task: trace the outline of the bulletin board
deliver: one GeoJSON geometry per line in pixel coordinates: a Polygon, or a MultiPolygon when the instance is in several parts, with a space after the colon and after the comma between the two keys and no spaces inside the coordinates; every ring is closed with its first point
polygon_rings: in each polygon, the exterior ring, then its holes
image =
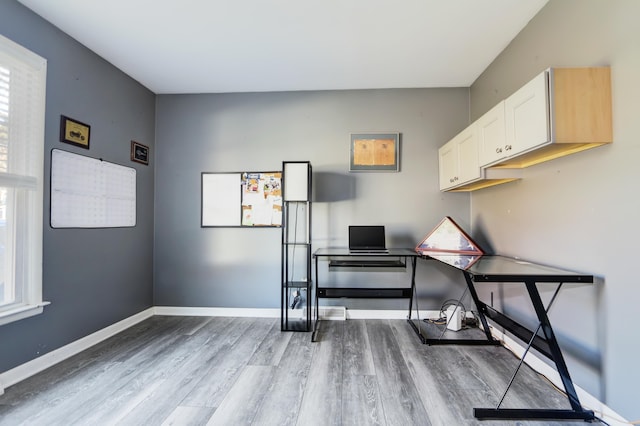
{"type": "Polygon", "coordinates": [[[278,227],[282,225],[282,172],[276,171],[274,172],[241,172],[215,173],[203,172],[201,179],[201,227],[278,227]]]}
{"type": "Polygon", "coordinates": [[[51,151],[51,190],[50,223],[52,228],[91,228],[132,227],[136,225],[136,169],[57,149],[51,151]]]}

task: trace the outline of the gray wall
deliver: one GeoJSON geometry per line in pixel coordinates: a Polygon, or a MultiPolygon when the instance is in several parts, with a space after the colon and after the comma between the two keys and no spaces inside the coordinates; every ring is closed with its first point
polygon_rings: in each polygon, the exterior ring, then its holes
{"type": "Polygon", "coordinates": [[[5,371],[139,312],[152,305],[153,215],[153,172],[155,95],[14,0],[0,0],[0,33],[40,55],[48,60],[45,142],[43,297],[52,304],[45,308],[43,314],[0,327],[0,371],[5,371]],[[70,229],[51,229],[49,225],[50,151],[57,148],[137,168],[137,226],[133,228],[84,230],[70,229]],[[83,149],[59,142],[59,122],[61,113],[91,125],[90,150],[83,149]],[[130,143],[132,139],[151,146],[151,166],[143,166],[129,161],[130,143]]]}
{"type": "MultiPolygon", "coordinates": [[[[388,245],[399,247],[413,247],[447,214],[469,228],[469,194],[441,194],[438,190],[437,148],[468,124],[468,89],[417,89],[202,95],[158,95],[157,110],[156,168],[155,305],[257,308],[278,308],[280,275],[280,229],[200,228],[200,172],[280,171],[283,160],[310,160],[313,168],[313,247],[346,246],[347,228],[349,224],[383,224],[387,226],[388,245]],[[349,173],[349,132],[396,131],[401,133],[401,173],[349,173]]],[[[438,270],[427,261],[419,263],[418,274],[430,285],[421,286],[422,309],[439,309],[444,296],[459,295],[462,283],[451,284],[449,272],[438,270]]],[[[384,301],[340,300],[339,304],[362,309],[406,309],[407,301],[389,300],[384,301]]],[[[393,285],[403,285],[401,276],[389,277],[393,285]]],[[[361,276],[349,278],[361,281],[371,277],[361,276]]]]}
{"type": "MultiPolygon", "coordinates": [[[[557,325],[565,352],[570,355],[570,369],[577,383],[629,419],[639,418],[638,387],[640,372],[636,365],[640,342],[634,320],[640,298],[640,287],[635,276],[637,244],[640,232],[636,225],[640,203],[637,193],[640,170],[637,165],[640,154],[638,113],[640,109],[640,47],[640,27],[636,24],[640,11],[640,3],[635,0],[617,1],[589,0],[551,0],[471,87],[471,114],[474,119],[547,67],[610,65],[612,73],[614,128],[615,143],[527,169],[523,181],[476,192],[472,197],[472,216],[474,233],[487,234],[496,252],[595,274],[601,277],[594,287],[565,289],[551,312],[552,322],[557,325]]],[[[525,319],[532,318],[519,294],[503,290],[500,301],[525,319]]]]}

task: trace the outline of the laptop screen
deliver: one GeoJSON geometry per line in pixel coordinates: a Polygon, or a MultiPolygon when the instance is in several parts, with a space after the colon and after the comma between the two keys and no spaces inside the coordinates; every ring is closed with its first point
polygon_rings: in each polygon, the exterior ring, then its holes
{"type": "Polygon", "coordinates": [[[384,226],[349,226],[349,250],[383,250],[386,248],[385,239],[385,230],[384,226]]]}

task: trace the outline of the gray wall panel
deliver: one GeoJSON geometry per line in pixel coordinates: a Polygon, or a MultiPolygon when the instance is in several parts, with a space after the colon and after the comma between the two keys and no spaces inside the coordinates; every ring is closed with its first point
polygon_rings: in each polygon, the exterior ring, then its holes
{"type": "Polygon", "coordinates": [[[155,95],[102,59],[15,1],[0,1],[0,33],[48,59],[45,147],[43,291],[44,299],[52,302],[41,315],[2,326],[0,331],[0,371],[5,371],[141,311],[152,305],[153,283],[152,269],[153,253],[153,194],[155,95]],[[75,229],[52,229],[49,225],[50,152],[54,147],[132,167],[137,170],[137,226],[132,228],[79,230],[75,229]],[[60,114],[66,115],[91,125],[91,138],[89,150],[58,142],[60,114]],[[131,138],[151,146],[151,165],[145,166],[131,162],[129,156],[131,138]]]}
{"type": "MultiPolygon", "coordinates": [[[[477,117],[547,67],[611,66],[613,91],[614,143],[526,169],[523,181],[476,192],[472,197],[472,216],[474,232],[488,235],[497,252],[557,266],[593,273],[601,277],[594,287],[565,289],[551,312],[552,321],[557,325],[563,347],[570,358],[570,368],[578,384],[630,419],[638,419],[637,385],[640,381],[640,370],[636,367],[640,343],[632,321],[640,299],[640,287],[634,281],[636,244],[640,236],[637,221],[638,201],[636,184],[640,179],[638,166],[640,122],[637,117],[640,106],[640,52],[638,48],[640,3],[633,0],[551,0],[471,87],[471,117],[477,117]]],[[[524,318],[532,318],[526,304],[516,295],[507,295],[500,300],[524,318]]]]}
{"type": "MultiPolygon", "coordinates": [[[[413,247],[446,215],[451,215],[464,226],[469,226],[469,194],[439,194],[437,148],[466,126],[468,119],[468,89],[449,89],[419,89],[236,94],[202,95],[162,95],[158,97],[157,114],[155,277],[155,301],[157,305],[278,308],[279,304],[280,260],[280,229],[200,228],[200,172],[260,171],[280,170],[283,160],[311,160],[314,174],[313,247],[346,246],[347,228],[349,224],[385,224],[389,246],[413,247]],[[401,173],[348,173],[350,133],[368,131],[401,131],[401,173]]],[[[444,296],[462,289],[427,262],[420,262],[418,270],[422,277],[423,308],[439,309],[444,296]]],[[[366,309],[383,308],[406,309],[406,302],[341,300],[335,303],[366,309]]],[[[389,277],[393,285],[401,285],[396,277],[389,277]]],[[[352,278],[363,282],[367,277],[352,278]]]]}

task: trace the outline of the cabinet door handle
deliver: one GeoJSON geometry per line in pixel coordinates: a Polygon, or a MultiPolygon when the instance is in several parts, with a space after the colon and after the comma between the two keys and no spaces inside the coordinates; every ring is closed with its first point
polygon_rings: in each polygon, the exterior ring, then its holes
{"type": "Polygon", "coordinates": [[[498,154],[502,152],[502,148],[498,147],[497,149],[496,147],[496,153],[498,153],[498,154]]]}
{"type": "Polygon", "coordinates": [[[507,151],[512,149],[512,146],[510,145],[506,145],[505,148],[507,151]]]}

